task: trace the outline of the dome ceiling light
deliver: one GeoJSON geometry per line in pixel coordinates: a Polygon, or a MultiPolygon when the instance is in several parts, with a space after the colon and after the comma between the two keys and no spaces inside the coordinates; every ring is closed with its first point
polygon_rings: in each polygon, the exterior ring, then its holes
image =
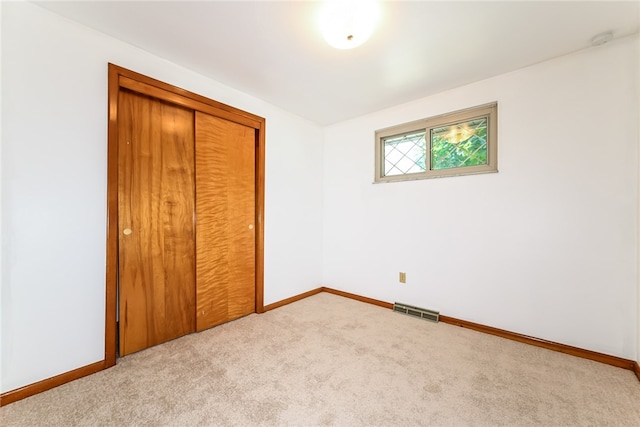
{"type": "Polygon", "coordinates": [[[320,28],[324,37],[328,44],[337,49],[349,49],[354,48],[364,43],[372,34],[379,17],[379,6],[377,1],[369,0],[334,0],[326,2],[320,16],[320,28]]]}

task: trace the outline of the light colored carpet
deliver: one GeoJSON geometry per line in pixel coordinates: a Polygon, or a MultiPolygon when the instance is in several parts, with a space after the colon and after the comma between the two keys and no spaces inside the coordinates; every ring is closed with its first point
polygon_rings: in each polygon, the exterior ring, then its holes
{"type": "Polygon", "coordinates": [[[1,426],[143,425],[154,426],[224,426],[283,425],[305,426],[324,425],[348,426],[483,425],[543,425],[640,426],[640,384],[633,372],[441,323],[437,324],[403,315],[379,307],[324,293],[260,315],[253,315],[122,358],[116,367],[0,408],[1,426]]]}

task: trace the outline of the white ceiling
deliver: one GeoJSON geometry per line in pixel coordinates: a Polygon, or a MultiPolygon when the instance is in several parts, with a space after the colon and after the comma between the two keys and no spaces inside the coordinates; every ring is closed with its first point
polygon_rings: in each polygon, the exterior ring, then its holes
{"type": "Polygon", "coordinates": [[[601,32],[612,31],[615,38],[639,32],[640,6],[639,1],[501,2],[471,1],[467,2],[383,1],[381,19],[372,38],[359,48],[344,51],[331,48],[324,41],[316,25],[322,2],[310,1],[193,1],[100,1],[68,2],[46,1],[38,4],[59,14],[98,30],[322,125],[334,123],[422,97],[589,47],[592,37],[601,32]]]}

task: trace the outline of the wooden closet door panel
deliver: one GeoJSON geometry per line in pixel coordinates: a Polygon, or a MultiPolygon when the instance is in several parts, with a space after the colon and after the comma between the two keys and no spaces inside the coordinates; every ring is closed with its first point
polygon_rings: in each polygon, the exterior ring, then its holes
{"type": "Polygon", "coordinates": [[[255,129],[196,111],[196,211],[197,225],[196,248],[196,301],[197,306],[196,325],[198,331],[247,315],[255,311],[255,136],[255,129]]]}
{"type": "Polygon", "coordinates": [[[195,248],[194,225],[194,117],[193,111],[151,98],[122,90],[119,97],[119,151],[118,158],[119,228],[120,354],[125,355],[195,331],[195,248]]]}

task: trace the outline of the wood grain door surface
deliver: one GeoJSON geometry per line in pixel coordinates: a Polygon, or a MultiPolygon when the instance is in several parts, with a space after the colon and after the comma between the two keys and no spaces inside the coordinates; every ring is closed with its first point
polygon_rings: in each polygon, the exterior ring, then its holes
{"type": "Polygon", "coordinates": [[[255,152],[256,142],[255,129],[200,112],[196,112],[196,215],[197,219],[196,250],[196,302],[197,306],[196,327],[199,331],[255,312],[256,265],[255,250],[255,177],[256,161],[255,152]]]}
{"type": "Polygon", "coordinates": [[[122,90],[119,95],[118,142],[118,164],[119,272],[120,352],[121,356],[158,344],[195,331],[195,290],[194,163],[194,111],[153,98],[122,90]]]}
{"type": "Polygon", "coordinates": [[[109,63],[108,120],[106,302],[105,333],[105,367],[115,366],[118,355],[122,356],[253,313],[264,311],[264,214],[265,119],[247,112],[109,63]]]}

